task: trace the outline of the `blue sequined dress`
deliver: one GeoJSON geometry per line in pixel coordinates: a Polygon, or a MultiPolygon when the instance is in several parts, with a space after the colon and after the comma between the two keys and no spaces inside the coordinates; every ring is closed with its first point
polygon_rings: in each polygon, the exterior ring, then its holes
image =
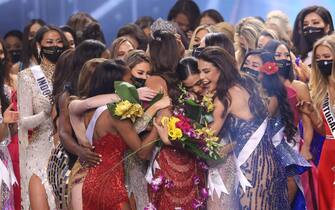
{"type": "MultiPolygon", "coordinates": [[[[284,168],[281,164],[269,135],[268,127],[264,135],[256,148],[248,159],[241,167],[242,172],[252,185],[252,188],[247,187],[245,193],[239,184],[236,192],[239,203],[239,209],[249,210],[260,209],[279,210],[290,209],[288,201],[287,188],[287,181],[284,168]]],[[[230,114],[227,117],[225,124],[225,129],[229,134],[231,139],[237,143],[234,151],[236,158],[251,136],[257,129],[260,126],[264,119],[259,119],[255,118],[247,121],[234,116],[230,114]]]]}
{"type": "MultiPolygon", "coordinates": [[[[309,169],[311,165],[296,151],[290,146],[284,138],[282,138],[280,143],[276,146],[276,152],[280,160],[282,165],[285,167],[286,175],[289,176],[299,175],[309,169]]],[[[276,135],[284,125],[283,121],[280,116],[281,115],[277,115],[274,117],[270,118],[268,125],[269,127],[269,133],[270,137],[272,137],[276,135]]],[[[294,139],[295,140],[297,145],[300,141],[298,133],[294,139]]]]}

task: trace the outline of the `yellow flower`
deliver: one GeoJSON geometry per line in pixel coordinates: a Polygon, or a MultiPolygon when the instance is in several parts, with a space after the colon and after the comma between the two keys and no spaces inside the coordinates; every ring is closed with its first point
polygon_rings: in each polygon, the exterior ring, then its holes
{"type": "Polygon", "coordinates": [[[206,107],[208,112],[212,112],[213,111],[215,107],[213,101],[213,94],[207,94],[203,97],[202,101],[202,105],[206,107]]]}
{"type": "Polygon", "coordinates": [[[120,116],[120,117],[124,115],[125,111],[126,113],[132,105],[129,101],[125,100],[127,101],[122,101],[116,104],[115,110],[115,114],[116,116],[120,116]]]}
{"type": "Polygon", "coordinates": [[[175,140],[180,139],[183,135],[181,129],[177,128],[176,127],[176,123],[180,121],[180,119],[175,117],[169,117],[171,118],[166,117],[162,117],[161,121],[162,125],[167,125],[168,129],[168,134],[170,138],[171,136],[171,140],[175,140]]]}

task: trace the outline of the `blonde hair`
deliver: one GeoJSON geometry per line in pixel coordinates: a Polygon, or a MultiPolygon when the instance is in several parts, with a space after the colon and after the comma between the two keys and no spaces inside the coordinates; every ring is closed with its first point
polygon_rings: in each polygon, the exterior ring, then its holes
{"type": "Polygon", "coordinates": [[[254,17],[247,17],[242,19],[241,19],[239,23],[236,25],[235,34],[235,42],[236,54],[236,58],[238,65],[239,66],[240,66],[243,60],[245,55],[245,51],[242,48],[240,42],[240,36],[244,37],[247,43],[247,45],[248,49],[252,49],[252,50],[256,48],[256,42],[261,33],[265,28],[265,24],[261,21],[258,19],[254,17]]]}
{"type": "Polygon", "coordinates": [[[118,38],[113,41],[110,49],[111,53],[111,59],[113,59],[117,58],[117,55],[120,47],[123,43],[128,41],[133,47],[135,49],[134,45],[131,40],[128,37],[122,36],[118,38]]]}
{"type": "Polygon", "coordinates": [[[85,97],[89,87],[90,81],[90,79],[94,72],[98,64],[99,64],[107,60],[108,59],[100,58],[96,58],[86,61],[82,68],[79,75],[77,88],[78,90],[78,96],[82,98],[84,98],[85,97]]]}
{"type": "MultiPolygon", "coordinates": [[[[327,93],[327,88],[329,84],[328,78],[325,78],[321,73],[316,61],[316,51],[319,46],[325,46],[329,48],[332,53],[333,57],[333,60],[335,60],[335,35],[327,35],[316,42],[313,49],[312,62],[311,80],[310,81],[311,95],[313,102],[315,105],[317,109],[321,109],[323,101],[327,93]]],[[[335,80],[335,66],[333,63],[332,69],[331,80],[335,80]]]]}
{"type": "Polygon", "coordinates": [[[226,22],[221,22],[216,24],[210,27],[213,29],[211,29],[213,32],[220,33],[220,32],[225,34],[231,41],[233,44],[234,42],[234,38],[235,30],[234,26],[226,22]]]}
{"type": "Polygon", "coordinates": [[[208,33],[211,33],[212,31],[208,25],[201,25],[197,27],[194,31],[190,40],[189,49],[189,51],[192,51],[193,50],[193,46],[195,42],[195,38],[197,33],[201,30],[207,30],[208,33]]]}

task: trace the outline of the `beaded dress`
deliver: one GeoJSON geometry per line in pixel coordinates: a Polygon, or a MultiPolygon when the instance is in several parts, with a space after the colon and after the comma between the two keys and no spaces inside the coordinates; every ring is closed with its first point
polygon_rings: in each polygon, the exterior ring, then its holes
{"type": "MultiPolygon", "coordinates": [[[[50,115],[52,104],[49,98],[43,95],[37,84],[37,83],[30,68],[21,71],[18,75],[18,97],[20,117],[19,124],[19,139],[21,180],[21,187],[22,205],[24,210],[29,209],[29,195],[28,191],[29,181],[33,174],[39,177],[46,191],[48,202],[50,209],[55,209],[55,203],[53,194],[47,178],[47,167],[52,148],[54,147],[52,135],[53,131],[53,126],[52,119],[50,115]],[[28,142],[28,129],[33,129],[33,133],[28,142]]],[[[52,76],[56,65],[45,64],[42,60],[41,68],[50,87],[52,84],[52,76]]]]}

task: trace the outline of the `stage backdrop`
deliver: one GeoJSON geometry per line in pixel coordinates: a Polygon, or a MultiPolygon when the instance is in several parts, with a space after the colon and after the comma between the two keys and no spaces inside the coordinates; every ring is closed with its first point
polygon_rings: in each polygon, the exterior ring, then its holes
{"type": "MultiPolygon", "coordinates": [[[[94,17],[99,20],[103,28],[107,42],[110,43],[115,36],[118,29],[124,24],[134,22],[138,17],[147,15],[156,18],[161,17],[166,18],[168,12],[176,0],[0,0],[0,35],[3,36],[8,30],[15,29],[23,30],[24,25],[32,18],[41,18],[49,23],[57,25],[62,25],[66,23],[68,17],[75,12],[80,11],[84,11],[89,13],[94,17]]],[[[260,16],[265,18],[267,13],[272,10],[281,10],[289,15],[291,24],[294,22],[297,13],[304,7],[317,4],[328,8],[334,17],[335,11],[335,0],[242,0],[196,0],[201,10],[201,11],[212,8],[219,10],[226,20],[231,23],[235,23],[243,17],[250,16],[260,16]]]]}

